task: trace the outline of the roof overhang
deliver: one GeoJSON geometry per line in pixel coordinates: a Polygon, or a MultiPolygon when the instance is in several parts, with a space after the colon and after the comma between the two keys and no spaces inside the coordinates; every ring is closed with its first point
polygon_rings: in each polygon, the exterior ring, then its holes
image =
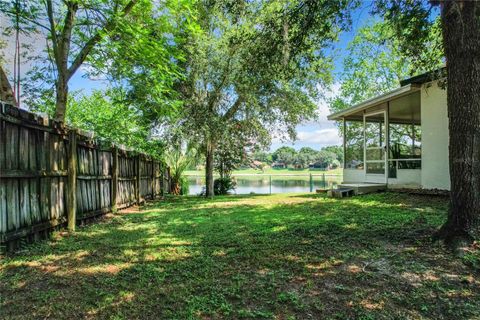
{"type": "Polygon", "coordinates": [[[442,79],[446,77],[447,73],[446,66],[441,67],[441,68],[428,72],[419,75],[406,79],[400,81],[400,85],[403,86],[410,84],[422,84],[436,80],[442,79]]]}
{"type": "Polygon", "coordinates": [[[387,102],[404,96],[416,91],[420,90],[420,85],[416,84],[409,84],[399,88],[365,101],[346,109],[329,115],[327,120],[332,120],[337,121],[347,117],[354,114],[382,104],[387,102]]]}

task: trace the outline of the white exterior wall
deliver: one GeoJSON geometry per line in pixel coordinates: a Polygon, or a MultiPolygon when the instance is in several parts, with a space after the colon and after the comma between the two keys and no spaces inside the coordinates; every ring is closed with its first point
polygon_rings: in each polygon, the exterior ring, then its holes
{"type": "Polygon", "coordinates": [[[365,182],[365,177],[364,170],[352,169],[343,169],[343,183],[361,183],[365,182]]]}
{"type": "Polygon", "coordinates": [[[414,189],[421,188],[421,175],[422,169],[397,169],[397,178],[388,178],[388,187],[393,189],[396,188],[410,188],[414,189]]]}
{"type": "Polygon", "coordinates": [[[421,184],[424,189],[433,189],[450,190],[449,163],[448,152],[449,138],[446,90],[442,90],[438,85],[437,80],[423,85],[421,91],[421,116],[422,138],[422,159],[421,184]]]}

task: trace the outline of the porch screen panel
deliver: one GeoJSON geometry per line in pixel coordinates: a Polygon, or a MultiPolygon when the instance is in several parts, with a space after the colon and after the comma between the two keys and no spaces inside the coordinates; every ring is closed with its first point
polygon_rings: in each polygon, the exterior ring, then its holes
{"type": "Polygon", "coordinates": [[[346,121],[345,126],[345,131],[344,135],[345,143],[345,169],[351,169],[364,170],[364,161],[363,163],[364,155],[364,145],[363,122],[357,121],[346,121]]]}
{"type": "Polygon", "coordinates": [[[420,94],[417,92],[408,96],[395,100],[390,103],[389,114],[389,159],[388,163],[389,169],[389,178],[397,178],[397,170],[408,169],[421,169],[422,140],[421,119],[420,94]]]}
{"type": "MultiPolygon", "coordinates": [[[[412,124],[390,124],[390,152],[389,159],[409,159],[411,160],[416,159],[421,159],[421,126],[412,124]]],[[[415,167],[418,164],[414,164],[415,167]]],[[[413,161],[414,163],[418,161],[413,161]]]]}
{"type": "MultiPolygon", "coordinates": [[[[385,160],[385,152],[381,149],[372,149],[377,148],[384,146],[386,137],[385,124],[382,122],[365,122],[365,141],[367,149],[365,154],[366,156],[366,160],[385,160]]],[[[370,166],[367,166],[367,172],[369,171],[368,168],[370,166]]]]}
{"type": "Polygon", "coordinates": [[[387,135],[385,123],[385,111],[379,111],[378,113],[368,114],[364,116],[364,122],[365,145],[366,151],[365,149],[366,174],[377,174],[381,175],[385,174],[385,158],[386,154],[385,150],[387,135]]]}

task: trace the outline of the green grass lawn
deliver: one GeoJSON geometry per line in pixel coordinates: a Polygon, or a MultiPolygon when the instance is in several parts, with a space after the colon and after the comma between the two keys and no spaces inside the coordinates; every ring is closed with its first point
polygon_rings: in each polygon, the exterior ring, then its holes
{"type": "MultiPolygon", "coordinates": [[[[250,168],[246,169],[237,170],[233,171],[233,175],[248,175],[252,174],[265,175],[295,175],[308,176],[310,173],[314,175],[320,175],[324,174],[329,175],[342,175],[343,173],[342,168],[339,168],[325,171],[316,169],[275,169],[269,168],[262,172],[261,170],[257,169],[250,168]]],[[[185,170],[185,175],[203,176],[205,173],[204,171],[194,170],[185,170]]]]}
{"type": "Polygon", "coordinates": [[[2,257],[0,261],[0,319],[48,318],[59,319],[370,319],[480,319],[480,283],[477,256],[456,257],[438,243],[432,244],[429,236],[445,219],[447,204],[446,199],[386,193],[338,200],[310,194],[286,194],[266,196],[236,196],[220,197],[211,202],[195,197],[174,198],[146,206],[140,212],[132,210],[79,229],[76,234],[56,233],[53,240],[30,246],[18,254],[2,257]]]}

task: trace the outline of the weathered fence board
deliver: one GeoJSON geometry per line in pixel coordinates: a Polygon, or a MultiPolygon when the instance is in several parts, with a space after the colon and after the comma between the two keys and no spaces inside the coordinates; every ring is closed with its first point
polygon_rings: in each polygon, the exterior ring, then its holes
{"type": "Polygon", "coordinates": [[[75,225],[93,217],[133,205],[148,199],[154,199],[168,190],[168,175],[160,163],[144,155],[92,140],[90,136],[75,129],[67,129],[55,122],[29,112],[0,103],[0,247],[15,249],[22,238],[33,241],[41,238],[54,228],[63,225],[69,218],[76,217],[72,226],[69,222],[69,228],[74,229],[75,225]],[[75,158],[74,166],[70,168],[70,160],[75,158]]]}

